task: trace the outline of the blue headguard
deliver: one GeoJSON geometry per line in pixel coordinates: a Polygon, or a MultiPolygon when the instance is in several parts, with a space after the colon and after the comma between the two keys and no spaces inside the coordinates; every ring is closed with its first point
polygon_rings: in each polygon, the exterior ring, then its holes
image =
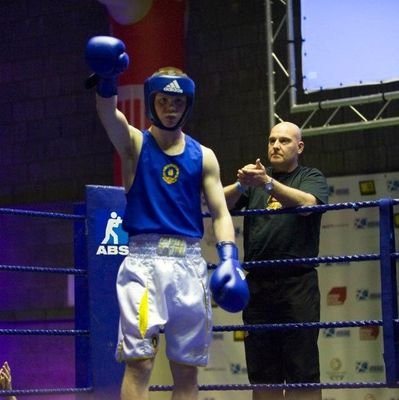
{"type": "Polygon", "coordinates": [[[192,109],[194,100],[195,89],[195,85],[192,79],[178,69],[171,67],[161,69],[146,80],[144,84],[144,91],[146,115],[152,123],[154,125],[162,129],[171,131],[183,126],[187,119],[192,109]],[[187,98],[187,103],[186,108],[179,122],[173,127],[169,128],[164,126],[158,117],[155,110],[154,101],[156,93],[163,93],[169,95],[185,95],[187,98]]]}

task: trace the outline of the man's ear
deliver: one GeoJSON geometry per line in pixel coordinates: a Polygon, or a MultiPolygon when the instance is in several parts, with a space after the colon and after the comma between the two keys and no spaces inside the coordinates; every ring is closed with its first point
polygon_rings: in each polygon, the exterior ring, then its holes
{"type": "Polygon", "coordinates": [[[301,154],[304,150],[305,145],[303,141],[299,141],[298,146],[298,154],[301,154]]]}

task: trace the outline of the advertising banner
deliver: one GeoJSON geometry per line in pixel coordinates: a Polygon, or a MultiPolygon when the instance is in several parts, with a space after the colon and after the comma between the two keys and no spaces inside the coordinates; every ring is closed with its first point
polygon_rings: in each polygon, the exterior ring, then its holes
{"type": "MultiPolygon", "coordinates": [[[[118,108],[124,113],[130,124],[139,129],[144,129],[149,125],[145,117],[143,86],[145,79],[162,67],[171,66],[184,70],[184,59],[185,49],[184,45],[185,33],[186,0],[147,0],[148,12],[132,24],[122,24],[110,18],[112,35],[120,39],[125,43],[130,62],[127,71],[120,75],[118,82],[118,108]]],[[[114,185],[122,185],[119,158],[115,153],[114,176],[114,185]]],[[[134,8],[135,4],[126,0],[127,6],[134,8]]],[[[109,7],[113,6],[110,0],[109,7]]]]}
{"type": "MultiPolygon", "coordinates": [[[[87,186],[87,194],[89,277],[90,295],[93,375],[95,386],[100,388],[98,399],[107,398],[108,393],[119,393],[123,367],[114,360],[114,352],[117,338],[118,308],[115,292],[116,273],[121,261],[128,251],[126,234],[121,228],[125,201],[124,190],[119,187],[87,186]]],[[[353,262],[323,263],[318,267],[321,295],[322,321],[371,320],[381,319],[381,294],[379,261],[353,262]]],[[[335,328],[321,329],[319,338],[321,377],[322,383],[357,382],[384,382],[385,376],[382,341],[382,328],[378,326],[363,326],[351,328],[335,328]]],[[[322,216],[320,256],[342,256],[379,253],[379,221],[378,208],[361,208],[356,209],[328,211],[322,216]]],[[[243,339],[244,333],[240,331],[214,332],[209,364],[199,371],[199,383],[207,385],[225,385],[248,384],[243,339]]],[[[339,203],[376,200],[387,197],[399,198],[399,173],[329,178],[330,194],[330,203],[339,203]]],[[[399,400],[398,390],[392,389],[367,389],[323,390],[323,400],[399,400]]],[[[164,353],[164,341],[161,335],[160,347],[151,381],[151,385],[172,385],[169,369],[169,364],[164,353]]],[[[202,243],[203,256],[211,265],[218,262],[210,217],[204,219],[205,233],[202,243]]],[[[200,391],[200,400],[251,400],[251,391],[200,391]]],[[[215,326],[242,325],[241,313],[231,314],[213,306],[213,321],[215,326]]],[[[233,217],[241,259],[243,254],[242,243],[242,217],[233,217]]],[[[166,391],[151,392],[152,399],[169,399],[171,394],[166,391]]],[[[395,232],[399,225],[398,211],[395,207],[395,232]]]]}
{"type": "MultiPolygon", "coordinates": [[[[379,261],[365,261],[322,264],[318,267],[321,296],[321,321],[372,320],[381,319],[381,294],[379,261]]],[[[383,382],[385,378],[382,341],[382,326],[362,326],[353,328],[335,328],[321,329],[319,338],[321,382],[326,383],[351,382],[383,382]]],[[[340,256],[379,253],[379,219],[378,208],[361,208],[356,211],[354,209],[331,211],[323,213],[320,243],[320,256],[340,256]]],[[[214,334],[209,365],[200,371],[200,383],[225,385],[248,384],[242,332],[219,332],[214,334]]],[[[385,197],[399,198],[399,173],[388,173],[371,175],[327,178],[330,188],[329,203],[339,203],[377,200],[385,197]]],[[[336,390],[329,389],[323,391],[323,400],[399,400],[398,390],[393,389],[358,389],[336,390]]],[[[253,397],[249,391],[205,391],[200,394],[200,400],[249,400],[253,397]]],[[[205,256],[209,262],[216,263],[215,242],[209,218],[204,221],[206,227],[203,248],[205,256]]],[[[229,325],[242,324],[241,313],[229,314],[218,308],[214,308],[214,325],[229,325]]],[[[242,257],[242,217],[234,217],[237,241],[242,257]]],[[[399,241],[396,237],[396,249],[399,241]]]]}

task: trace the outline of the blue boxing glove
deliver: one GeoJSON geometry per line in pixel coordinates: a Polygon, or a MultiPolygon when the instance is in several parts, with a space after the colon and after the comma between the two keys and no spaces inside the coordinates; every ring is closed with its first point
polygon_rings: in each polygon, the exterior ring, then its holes
{"type": "Polygon", "coordinates": [[[210,279],[210,289],[214,300],[220,307],[226,311],[234,313],[243,310],[249,302],[249,291],[245,276],[238,258],[238,249],[234,242],[227,241],[217,243],[217,250],[219,255],[220,261],[219,265],[213,273],[210,279]]]}
{"type": "Polygon", "coordinates": [[[96,86],[98,94],[102,97],[108,98],[117,94],[117,76],[121,73],[126,70],[129,64],[129,58],[127,53],[125,52],[126,48],[124,43],[119,39],[109,36],[95,36],[89,40],[86,46],[85,56],[88,65],[94,72],[94,74],[90,76],[86,82],[86,87],[88,88],[96,86]]]}

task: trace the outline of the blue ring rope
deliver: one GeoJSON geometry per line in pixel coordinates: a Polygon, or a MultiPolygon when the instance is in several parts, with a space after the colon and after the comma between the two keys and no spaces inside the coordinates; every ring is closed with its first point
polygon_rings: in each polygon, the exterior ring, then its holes
{"type": "MultiPolygon", "coordinates": [[[[272,384],[199,385],[199,390],[225,390],[284,389],[304,389],[315,388],[320,389],[347,388],[351,389],[368,388],[387,388],[387,384],[383,382],[342,382],[338,383],[306,383],[272,384]]],[[[240,325],[213,326],[213,332],[244,330],[271,330],[305,328],[353,327],[362,326],[383,325],[383,320],[366,320],[360,321],[311,322],[303,323],[240,325]]],[[[379,201],[363,201],[290,208],[273,210],[257,209],[231,212],[233,216],[260,214],[300,213],[307,212],[324,212],[329,210],[352,209],[356,211],[362,208],[379,206],[379,201]]],[[[380,254],[363,254],[361,255],[316,257],[310,258],[260,261],[243,263],[244,268],[252,266],[307,264],[373,260],[380,260],[380,254]]],[[[90,334],[90,330],[9,329],[0,329],[0,335],[29,335],[86,336],[90,334]]],[[[64,219],[86,219],[83,215],[0,208],[0,214],[16,215],[64,219]]],[[[92,392],[92,387],[85,388],[32,389],[22,390],[0,390],[0,395],[9,395],[52,394],[92,392]]],[[[87,275],[87,271],[81,269],[48,267],[0,265],[0,270],[45,272],[81,275],[87,275]]],[[[150,387],[150,391],[171,391],[174,386],[166,385],[154,385],[150,387]]],[[[394,259],[399,259],[399,253],[394,253],[390,255],[394,259]]],[[[392,205],[399,204],[399,199],[392,199],[392,205]]],[[[399,325],[399,319],[394,319],[394,324],[399,325]]],[[[203,217],[209,217],[210,213],[204,213],[203,217]]],[[[214,269],[213,263],[208,266],[214,269]]]]}
{"type": "Polygon", "coordinates": [[[0,335],[18,335],[27,336],[31,335],[52,336],[90,336],[90,330],[84,330],[62,329],[0,329],[0,335]]]}
{"type": "MultiPolygon", "coordinates": [[[[277,384],[236,384],[216,385],[218,384],[210,385],[198,385],[199,390],[204,391],[236,391],[259,390],[259,389],[263,390],[270,389],[268,390],[285,389],[297,390],[304,389],[342,389],[346,388],[350,389],[371,388],[385,388],[388,386],[383,382],[342,382],[338,383],[299,383],[277,384]]],[[[170,391],[173,389],[173,385],[154,385],[150,387],[150,391],[170,391]]]]}
{"type": "MultiPolygon", "coordinates": [[[[306,329],[325,328],[323,329],[334,328],[353,327],[376,326],[383,326],[383,320],[349,320],[347,321],[310,322],[261,324],[245,325],[216,325],[212,328],[213,332],[245,331],[278,330],[282,330],[302,328],[306,329]]],[[[90,330],[84,330],[39,329],[0,329],[0,335],[37,335],[60,336],[86,336],[90,335],[90,330]]],[[[393,322],[399,326],[399,319],[395,319],[393,322]]]]}
{"type": "Polygon", "coordinates": [[[77,269],[70,267],[71,268],[59,267],[51,267],[29,266],[7,265],[0,265],[0,271],[3,270],[7,271],[30,272],[54,273],[68,274],[88,276],[87,270],[83,269],[77,269]]]}
{"type": "Polygon", "coordinates": [[[0,396],[9,396],[30,395],[42,395],[59,394],[82,393],[92,392],[94,387],[84,387],[82,388],[60,388],[38,389],[32,389],[4,390],[0,390],[0,396]]]}
{"type": "MultiPolygon", "coordinates": [[[[377,382],[350,382],[328,383],[300,383],[278,384],[233,384],[219,385],[215,384],[211,385],[198,385],[198,389],[201,391],[241,391],[264,390],[274,390],[278,389],[282,390],[287,389],[295,390],[314,389],[343,389],[380,388],[387,388],[386,384],[382,382],[377,382]]],[[[86,393],[93,392],[93,387],[85,387],[83,388],[31,389],[11,390],[0,390],[0,396],[39,395],[61,394],[80,393],[86,393]]],[[[149,389],[151,391],[169,391],[173,390],[173,385],[151,385],[149,389]]]]}
{"type": "MultiPolygon", "coordinates": [[[[231,384],[219,385],[215,384],[211,385],[198,385],[198,389],[201,391],[242,391],[288,389],[294,390],[313,389],[346,389],[377,388],[387,388],[386,384],[382,382],[350,382],[328,383],[300,383],[278,384],[231,384]]],[[[85,387],[83,388],[32,389],[10,390],[0,390],[0,396],[39,395],[61,394],[80,393],[86,393],[93,392],[93,387],[85,387]]],[[[173,390],[173,385],[151,385],[149,389],[151,391],[169,391],[173,390]]]]}
{"type": "Polygon", "coordinates": [[[85,215],[77,214],[73,214],[54,212],[50,212],[30,210],[17,209],[7,208],[0,208],[0,215],[13,215],[35,217],[53,218],[58,219],[70,219],[74,220],[81,219],[85,219],[86,217],[85,215]]]}
{"type": "MultiPolygon", "coordinates": [[[[323,204],[311,206],[305,206],[285,208],[275,209],[252,209],[240,211],[231,211],[231,215],[236,216],[240,216],[262,214],[281,214],[317,212],[324,212],[330,210],[334,210],[351,209],[357,211],[361,208],[368,208],[377,207],[381,204],[378,200],[376,201],[371,201],[349,202],[329,204],[323,204]]],[[[392,204],[395,205],[399,204],[399,199],[392,199],[392,204]]],[[[203,213],[203,217],[210,217],[210,213],[208,212],[203,213]]]]}

